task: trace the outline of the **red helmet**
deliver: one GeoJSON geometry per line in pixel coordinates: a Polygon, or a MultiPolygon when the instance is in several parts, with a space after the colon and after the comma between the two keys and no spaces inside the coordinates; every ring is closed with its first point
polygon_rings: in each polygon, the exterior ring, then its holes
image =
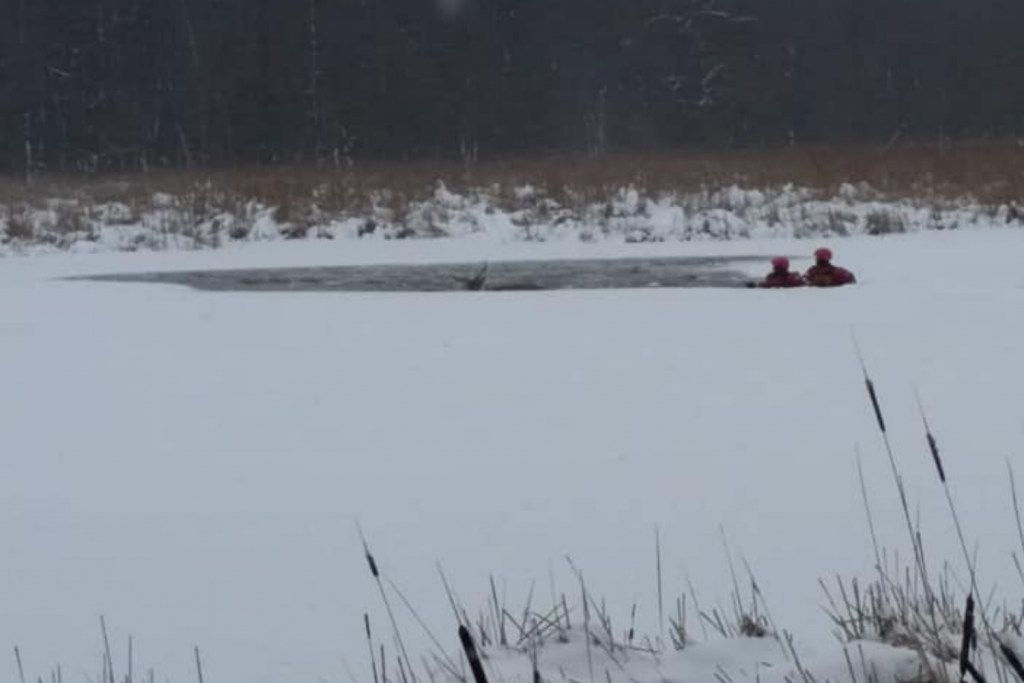
{"type": "Polygon", "coordinates": [[[814,252],[814,256],[816,260],[826,262],[831,261],[833,255],[830,249],[822,247],[818,249],[814,252]]]}
{"type": "Polygon", "coordinates": [[[777,270],[788,270],[790,265],[789,259],[783,256],[772,258],[771,263],[772,267],[777,270]]]}

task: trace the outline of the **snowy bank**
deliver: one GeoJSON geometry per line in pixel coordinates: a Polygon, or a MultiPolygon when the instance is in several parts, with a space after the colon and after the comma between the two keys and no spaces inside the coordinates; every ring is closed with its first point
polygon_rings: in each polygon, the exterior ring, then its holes
{"type": "Polygon", "coordinates": [[[129,201],[99,201],[88,196],[50,198],[36,204],[10,201],[0,205],[0,255],[64,252],[116,252],[211,249],[230,244],[288,240],[398,240],[472,236],[499,242],[613,242],[646,243],[792,238],[821,238],[1020,225],[1024,215],[1014,204],[989,204],[966,197],[955,199],[932,197],[907,198],[887,196],[866,185],[841,185],[836,192],[790,186],[756,189],[735,186],[687,192],[648,193],[631,185],[607,192],[563,190],[555,194],[533,186],[475,188],[456,193],[440,182],[426,197],[412,197],[386,190],[374,190],[359,199],[339,202],[325,186],[307,196],[272,205],[200,184],[181,194],[158,193],[129,201]]]}

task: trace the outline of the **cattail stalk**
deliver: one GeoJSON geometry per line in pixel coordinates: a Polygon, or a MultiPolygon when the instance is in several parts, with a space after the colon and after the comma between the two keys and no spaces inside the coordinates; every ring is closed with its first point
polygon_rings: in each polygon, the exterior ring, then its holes
{"type": "Polygon", "coordinates": [[[115,678],[113,670],[113,663],[106,624],[103,616],[101,615],[100,619],[105,651],[105,655],[107,663],[107,673],[109,683],[115,683],[115,678]]]}
{"type": "Polygon", "coordinates": [[[194,652],[195,660],[197,671],[198,683],[204,683],[204,678],[202,665],[200,653],[198,646],[194,646],[194,652]]]}
{"type": "Polygon", "coordinates": [[[25,683],[25,678],[23,664],[21,655],[19,647],[15,645],[14,652],[18,670],[20,683],[25,683]]]}
{"type": "MultiPolygon", "coordinates": [[[[660,537],[660,531],[657,526],[655,529],[656,551],[656,571],[657,591],[658,611],[660,635],[663,642],[665,637],[663,597],[662,560],[660,537]]],[[[630,632],[630,640],[632,640],[632,626],[630,632]]],[[[635,605],[634,607],[634,618],[635,616],[635,605]]]]}
{"type": "Polygon", "coordinates": [[[929,603],[933,602],[934,596],[927,573],[923,550],[910,513],[902,476],[899,471],[886,426],[877,391],[868,371],[863,355],[854,336],[854,344],[863,376],[866,389],[871,403],[887,454],[891,470],[897,489],[905,521],[915,555],[915,563],[929,603]]]}
{"type": "Polygon", "coordinates": [[[368,614],[364,613],[364,625],[371,661],[371,666],[374,683],[381,683],[379,679],[373,642],[370,622],[368,614]]]}
{"type": "Polygon", "coordinates": [[[392,608],[387,596],[376,561],[370,550],[366,539],[360,526],[358,529],[363,546],[364,554],[371,574],[377,586],[393,629],[394,635],[401,653],[399,660],[400,664],[403,658],[408,665],[409,673],[413,683],[416,683],[416,677],[413,669],[392,608]]]}

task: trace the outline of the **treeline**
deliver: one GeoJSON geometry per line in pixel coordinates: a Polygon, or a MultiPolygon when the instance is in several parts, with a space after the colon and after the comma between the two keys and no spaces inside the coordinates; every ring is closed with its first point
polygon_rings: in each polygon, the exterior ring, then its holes
{"type": "Polygon", "coordinates": [[[1024,133],[1024,2],[1009,0],[0,0],[0,170],[8,172],[125,169],[266,162],[317,162],[347,164],[360,159],[497,158],[561,152],[597,154],[622,149],[771,146],[830,143],[849,144],[1014,137],[1024,133]]]}

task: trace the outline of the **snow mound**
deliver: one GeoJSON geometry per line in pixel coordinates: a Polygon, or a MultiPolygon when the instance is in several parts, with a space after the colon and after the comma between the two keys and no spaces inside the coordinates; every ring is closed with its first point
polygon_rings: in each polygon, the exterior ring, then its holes
{"type": "MultiPolygon", "coordinates": [[[[682,649],[659,653],[644,646],[611,645],[596,634],[590,632],[590,648],[583,628],[565,632],[561,641],[549,642],[538,647],[485,651],[483,661],[489,680],[507,683],[536,683],[538,673],[541,681],[565,681],[572,683],[587,681],[628,681],[632,683],[678,683],[712,681],[760,681],[764,683],[784,683],[805,680],[857,683],[870,680],[885,682],[918,680],[925,671],[917,654],[910,650],[870,641],[855,642],[826,649],[812,649],[773,637],[742,637],[688,645],[682,649]]],[[[459,680],[454,676],[448,676],[450,683],[459,680]]]]}

